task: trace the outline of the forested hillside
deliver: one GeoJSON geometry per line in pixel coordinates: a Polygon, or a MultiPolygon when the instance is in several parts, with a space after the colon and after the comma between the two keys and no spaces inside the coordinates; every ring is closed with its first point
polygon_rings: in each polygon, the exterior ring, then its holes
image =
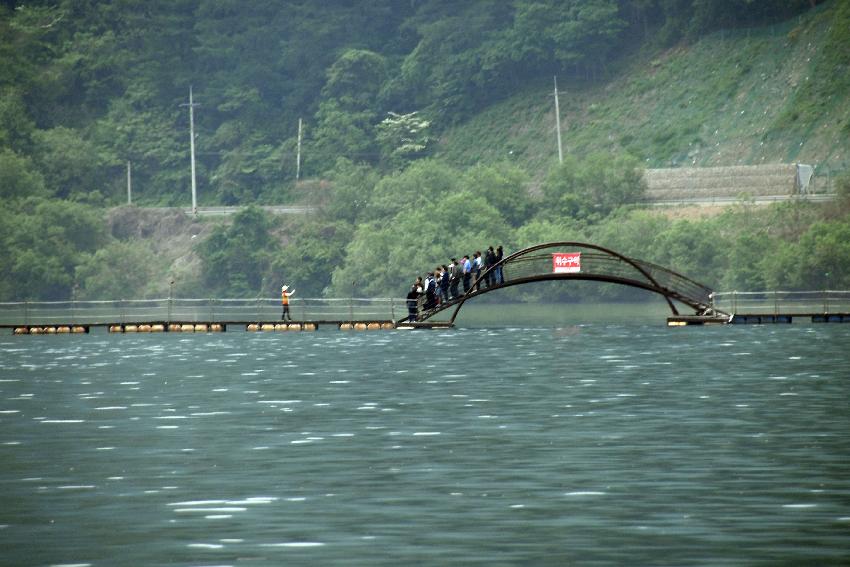
{"type": "Polygon", "coordinates": [[[281,279],[297,282],[303,295],[350,294],[397,295],[415,273],[493,243],[513,248],[551,238],[580,238],[614,246],[723,286],[821,286],[828,270],[832,285],[850,285],[847,226],[842,207],[731,211],[725,221],[675,221],[627,208],[643,191],[639,168],[649,165],[722,164],[805,160],[842,169],[850,137],[850,6],[842,0],[513,0],[342,0],[245,3],[232,0],[9,1],[0,3],[0,195],[0,300],[156,296],[173,276],[181,294],[253,296],[272,292],[281,279]],[[281,220],[251,208],[224,225],[173,220],[175,230],[128,230],[115,219],[136,223],[145,215],[132,209],[106,219],[105,209],[126,201],[126,167],[132,164],[133,202],[143,205],[186,205],[189,201],[188,91],[194,91],[199,200],[203,206],[306,202],[319,211],[302,219],[281,220]],[[555,161],[551,82],[558,75],[567,158],[562,166],[555,161]],[[182,226],[183,249],[161,243],[182,226]],[[299,119],[303,125],[299,183],[296,178],[299,119]],[[806,254],[811,265],[786,265],[796,253],[806,254]],[[705,256],[695,263],[693,245],[705,256]],[[623,237],[633,229],[642,239],[623,237]],[[735,258],[746,253],[746,268],[735,258]]]}
{"type": "MultiPolygon", "coordinates": [[[[644,43],[640,50],[605,67],[609,80],[560,82],[560,108],[565,152],[582,157],[593,152],[628,153],[639,158],[648,167],[755,165],[765,163],[808,163],[818,165],[820,175],[850,168],[850,28],[845,8],[831,2],[791,19],[753,27],[719,29],[688,42],[666,48],[644,43]]],[[[555,154],[552,77],[540,77],[528,89],[490,107],[442,135],[437,152],[461,165],[509,157],[543,172],[555,154]]]]}

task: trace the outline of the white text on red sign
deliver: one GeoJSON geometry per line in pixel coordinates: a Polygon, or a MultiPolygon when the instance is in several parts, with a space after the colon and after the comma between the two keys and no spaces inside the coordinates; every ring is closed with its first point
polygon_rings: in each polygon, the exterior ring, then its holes
{"type": "Polygon", "coordinates": [[[581,263],[580,258],[582,253],[552,253],[553,265],[553,273],[573,273],[580,272],[581,263]]]}

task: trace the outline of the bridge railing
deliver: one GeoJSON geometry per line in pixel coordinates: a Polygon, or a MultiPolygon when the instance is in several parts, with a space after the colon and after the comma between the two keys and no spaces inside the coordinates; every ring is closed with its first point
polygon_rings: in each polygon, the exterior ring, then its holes
{"type": "MultiPolygon", "coordinates": [[[[205,322],[270,321],[279,320],[282,313],[280,300],[271,298],[237,299],[210,298],[206,299],[178,298],[160,299],[89,301],[14,302],[0,303],[0,325],[99,324],[134,322],[205,322]]],[[[294,320],[324,321],[373,320],[395,320],[406,316],[405,299],[393,298],[358,298],[336,299],[312,298],[291,298],[290,313],[294,320]]]]}
{"type": "Polygon", "coordinates": [[[787,315],[808,314],[850,313],[850,291],[836,290],[801,291],[781,291],[772,291],[741,292],[737,291],[715,293],[714,297],[715,305],[720,309],[728,313],[767,314],[783,314],[787,315]]]}
{"type": "Polygon", "coordinates": [[[687,277],[652,263],[637,260],[635,262],[651,275],[656,282],[662,287],[672,291],[676,294],[688,297],[698,301],[702,304],[709,305],[711,304],[712,293],[711,289],[687,277]]]}
{"type": "Polygon", "coordinates": [[[545,248],[518,257],[506,262],[503,270],[505,282],[523,278],[530,278],[552,272],[552,253],[556,251],[564,252],[581,251],[581,273],[602,275],[629,280],[635,280],[651,284],[642,270],[647,274],[661,287],[670,291],[672,296],[679,296],[703,305],[709,305],[711,290],[695,281],[657,265],[639,260],[626,261],[614,255],[591,249],[570,249],[558,246],[550,248],[545,248]]]}

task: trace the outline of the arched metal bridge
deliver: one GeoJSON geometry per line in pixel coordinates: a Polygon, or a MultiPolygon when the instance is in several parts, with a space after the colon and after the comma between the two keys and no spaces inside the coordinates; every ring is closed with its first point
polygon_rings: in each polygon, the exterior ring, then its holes
{"type": "Polygon", "coordinates": [[[523,249],[504,258],[497,264],[482,272],[477,280],[473,279],[469,292],[429,310],[419,312],[418,321],[426,321],[439,313],[454,308],[449,324],[453,324],[458,312],[466,301],[492,291],[521,284],[552,280],[586,280],[613,283],[642,289],[659,294],[664,297],[673,315],[680,315],[674,301],[693,309],[696,315],[721,317],[729,315],[715,308],[712,301],[713,291],[706,286],[678,273],[658,265],[628,257],[609,249],[592,244],[577,242],[551,242],[523,249]],[[501,271],[501,279],[496,278],[501,271]]]}

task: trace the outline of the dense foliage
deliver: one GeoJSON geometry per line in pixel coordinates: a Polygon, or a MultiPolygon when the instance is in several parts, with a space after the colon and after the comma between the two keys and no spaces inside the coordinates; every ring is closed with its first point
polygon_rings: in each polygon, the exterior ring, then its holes
{"type": "MultiPolygon", "coordinates": [[[[591,242],[680,271],[719,290],[736,290],[849,288],[850,276],[850,177],[843,179],[844,196],[824,210],[822,205],[792,202],[766,207],[746,203],[730,208],[718,216],[689,219],[672,219],[659,212],[633,206],[644,190],[635,162],[626,156],[602,162],[594,157],[565,166],[554,166],[536,198],[523,189],[531,182],[528,174],[509,164],[482,165],[463,171],[437,161],[421,161],[369,188],[358,185],[361,178],[351,174],[350,164],[340,163],[343,172],[329,190],[328,208],[309,221],[314,235],[284,247],[277,266],[282,281],[297,274],[332,296],[397,296],[419,275],[464,254],[471,254],[490,245],[503,245],[508,252],[547,241],[568,240],[591,242]],[[354,222],[334,222],[329,210],[359,210],[354,222]],[[590,188],[609,187],[604,201],[595,196],[590,188]]],[[[547,296],[570,300],[582,298],[634,299],[635,292],[626,288],[587,287],[578,292],[566,285],[546,289],[547,296]]],[[[516,298],[531,298],[544,291],[514,291],[516,298]]]]}
{"type": "Polygon", "coordinates": [[[4,252],[0,257],[0,297],[11,300],[56,299],[71,297],[76,284],[76,268],[101,246],[106,243],[105,225],[100,211],[84,204],[33,197],[18,203],[13,210],[5,206],[0,209],[0,244],[4,252]]]}
{"type": "Polygon", "coordinates": [[[210,237],[200,245],[199,251],[203,265],[201,281],[205,288],[215,296],[250,296],[262,289],[273,260],[278,251],[278,243],[270,235],[271,219],[259,209],[255,207],[249,207],[236,214],[229,226],[218,226],[210,237]]]}
{"type": "MultiPolygon", "coordinates": [[[[510,250],[548,240],[588,240],[666,265],[722,288],[850,286],[846,203],[827,214],[813,207],[740,208],[715,219],[675,221],[631,208],[642,196],[641,160],[647,159],[639,140],[611,131],[625,151],[568,156],[563,164],[532,173],[520,159],[471,160],[474,166],[460,167],[440,157],[439,136],[491,105],[556,74],[566,86],[606,81],[628,52],[695,40],[716,30],[770,24],[815,8],[816,0],[414,0],[238,2],[234,0],[37,0],[0,2],[0,246],[0,299],[129,298],[160,293],[172,270],[155,246],[139,238],[106,231],[103,208],[124,202],[126,162],[132,162],[134,201],[149,205],[178,205],[189,201],[187,91],[194,90],[200,204],[254,205],[302,200],[318,210],[298,220],[281,220],[252,206],[197,241],[198,268],[178,282],[178,291],[215,296],[254,296],[273,293],[281,281],[295,282],[301,295],[399,295],[413,276],[450,258],[499,244],[510,250]],[[295,183],[298,119],[305,125],[301,146],[300,183],[295,183]]],[[[795,93],[795,111],[781,115],[788,128],[802,131],[847,89],[847,26],[835,25],[818,60],[820,74],[795,93]]],[[[696,113],[675,132],[661,129],[651,143],[684,153],[702,116],[696,113]]],[[[836,2],[833,12],[839,22],[850,22],[848,4],[836,2]]],[[[628,290],[591,292],[625,299],[628,290]]]]}
{"type": "Polygon", "coordinates": [[[188,126],[187,97],[190,84],[195,90],[199,177],[202,203],[243,204],[284,199],[295,175],[298,119],[305,120],[303,175],[319,175],[340,157],[391,169],[403,165],[405,158],[423,156],[438,131],[538,79],[560,73],[566,83],[599,73],[631,47],[644,40],[670,42],[707,33],[721,26],[732,28],[784,19],[814,5],[814,0],[468,0],[414,0],[238,2],[234,0],[116,0],[112,2],[69,0],[8,1],[0,4],[0,158],[26,177],[16,188],[0,187],[3,194],[42,184],[50,195],[95,203],[119,203],[123,198],[124,163],[133,162],[137,201],[149,203],[179,203],[187,196],[188,126]],[[383,121],[416,112],[432,132],[404,137],[383,121]]]}

